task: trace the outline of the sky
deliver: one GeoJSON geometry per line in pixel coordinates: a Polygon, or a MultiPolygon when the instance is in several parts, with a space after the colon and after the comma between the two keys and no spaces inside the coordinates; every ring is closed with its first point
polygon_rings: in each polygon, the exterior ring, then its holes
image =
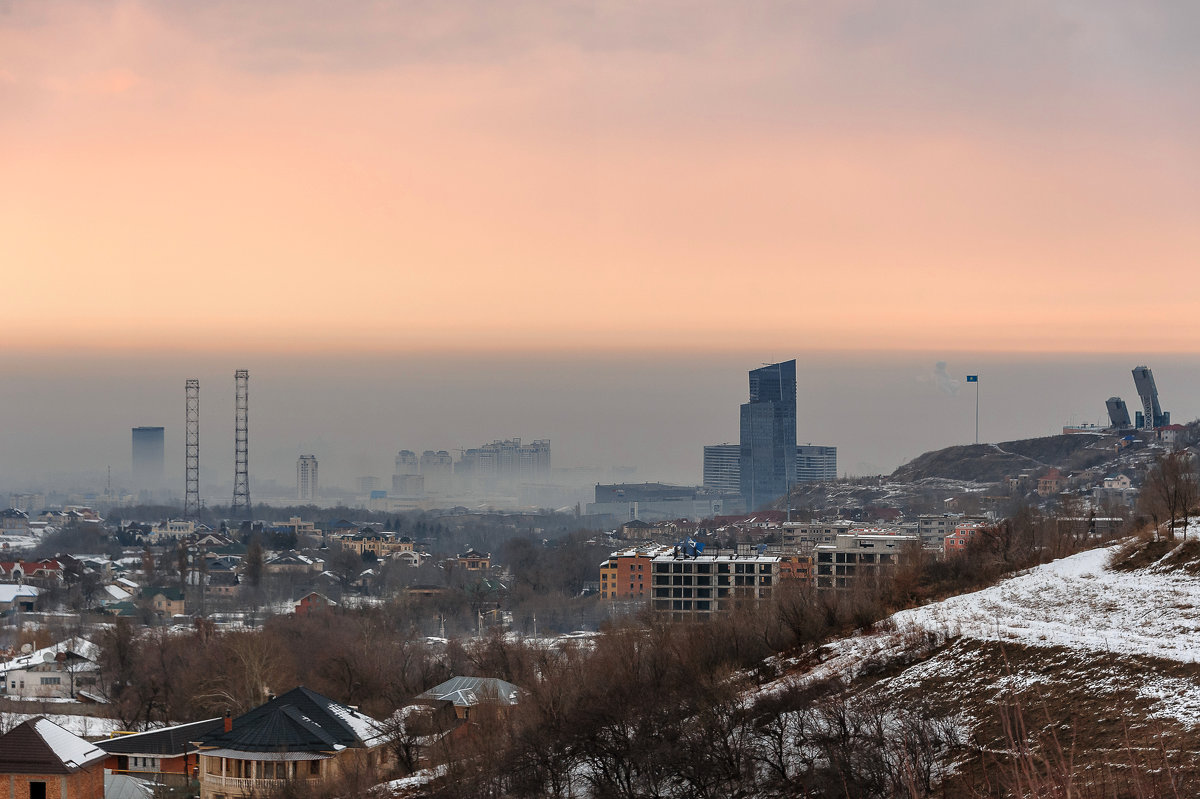
{"type": "MultiPolygon", "coordinates": [[[[321,0],[0,0],[0,263],[4,263],[4,356],[56,387],[0,411],[15,436],[66,392],[122,394],[116,375],[152,394],[209,369],[215,381],[240,366],[284,377],[293,394],[333,370],[347,382],[391,386],[377,366],[418,367],[440,390],[487,393],[488,380],[458,382],[459,367],[508,374],[530,393],[513,402],[532,413],[563,363],[587,363],[573,384],[620,403],[615,382],[654,374],[654,363],[694,364],[673,378],[687,397],[719,383],[712,409],[741,402],[746,369],[781,358],[880,366],[909,382],[939,363],[1038,363],[1047,352],[1123,372],[1154,355],[1183,360],[1200,346],[1195,253],[1200,250],[1200,91],[1200,7],[1191,2],[921,0],[505,2],[328,2],[321,0]],[[76,364],[92,379],[87,387],[62,378],[76,364]]],[[[628,404],[619,416],[642,420],[627,454],[603,431],[578,427],[613,450],[603,456],[678,476],[685,471],[643,406],[628,404]]],[[[499,419],[456,434],[455,445],[544,431],[499,419]]],[[[854,456],[853,462],[885,469],[923,449],[916,441],[854,456]]],[[[735,435],[715,409],[691,431],[701,441],[735,435]]],[[[1031,429],[1061,425],[1060,413],[1024,421],[1031,429]]],[[[424,407],[425,425],[444,430],[438,407],[424,407]]],[[[293,451],[303,431],[288,431],[277,446],[293,451]]],[[[61,468],[35,454],[20,467],[61,468]]],[[[1092,399],[1080,396],[1069,413],[1091,413],[1092,399]]],[[[413,426],[406,439],[446,439],[413,426]]]]}

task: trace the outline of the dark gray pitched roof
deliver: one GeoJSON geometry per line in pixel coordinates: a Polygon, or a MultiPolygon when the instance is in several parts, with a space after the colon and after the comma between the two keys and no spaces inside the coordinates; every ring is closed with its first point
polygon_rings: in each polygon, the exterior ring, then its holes
{"type": "Polygon", "coordinates": [[[69,774],[103,760],[105,753],[89,743],[41,716],[25,721],[0,738],[0,774],[69,774]]]}
{"type": "Polygon", "coordinates": [[[512,683],[496,678],[467,677],[457,676],[419,695],[417,699],[452,702],[455,706],[471,707],[486,702],[493,702],[503,705],[517,704],[521,689],[512,683]]]}
{"type": "Polygon", "coordinates": [[[216,731],[201,738],[202,746],[224,748],[247,752],[327,752],[339,747],[358,748],[374,744],[382,731],[377,721],[357,711],[301,686],[234,719],[231,732],[216,731]]]}
{"type": "Polygon", "coordinates": [[[212,719],[130,735],[118,736],[95,744],[108,753],[167,756],[175,756],[195,751],[195,747],[191,744],[207,734],[222,730],[223,726],[223,719],[219,717],[212,719]]]}

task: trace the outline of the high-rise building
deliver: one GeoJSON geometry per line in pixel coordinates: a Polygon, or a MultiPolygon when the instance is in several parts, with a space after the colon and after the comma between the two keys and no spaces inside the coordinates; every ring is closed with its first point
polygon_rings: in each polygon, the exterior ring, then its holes
{"type": "Polygon", "coordinates": [[[837,479],[837,448],[832,446],[823,446],[807,444],[796,446],[796,482],[817,482],[832,481],[837,479]]]}
{"type": "Polygon", "coordinates": [[[314,502],[318,495],[318,461],[314,455],[304,455],[297,459],[297,500],[314,502]]]}
{"type": "Polygon", "coordinates": [[[408,450],[400,450],[395,459],[395,468],[394,475],[415,475],[420,473],[419,464],[419,459],[415,452],[408,450]]]}
{"type": "Polygon", "coordinates": [[[162,488],[164,476],[164,427],[132,427],[132,475],[136,489],[149,490],[162,488]]]}
{"type": "Polygon", "coordinates": [[[445,495],[451,493],[453,477],[453,459],[449,452],[444,450],[439,451],[425,450],[420,457],[419,464],[420,473],[424,478],[424,490],[430,494],[445,495]]]}
{"type": "Polygon", "coordinates": [[[550,473],[550,443],[548,439],[537,440],[524,445],[520,437],[491,443],[464,451],[456,467],[456,472],[473,481],[484,486],[500,483],[511,484],[545,479],[550,473]]]}
{"type": "Polygon", "coordinates": [[[740,459],[741,449],[740,444],[723,443],[725,444],[710,445],[703,447],[703,487],[711,489],[740,493],[740,459]]]}
{"type": "Polygon", "coordinates": [[[749,372],[750,401],[740,407],[740,488],[748,510],[752,511],[761,508],[784,495],[796,478],[796,364],[794,360],[768,365],[749,372]]]}

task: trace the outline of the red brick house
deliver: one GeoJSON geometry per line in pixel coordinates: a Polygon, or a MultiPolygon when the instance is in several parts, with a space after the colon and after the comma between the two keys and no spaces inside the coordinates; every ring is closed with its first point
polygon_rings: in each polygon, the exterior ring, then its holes
{"type": "Polygon", "coordinates": [[[301,598],[296,604],[295,609],[295,615],[300,616],[305,616],[312,612],[333,608],[338,604],[322,594],[318,592],[312,592],[301,598]]]}
{"type": "Polygon", "coordinates": [[[104,799],[104,768],[105,752],[43,717],[36,717],[19,725],[0,738],[0,791],[11,799],[104,799]]]}
{"type": "Polygon", "coordinates": [[[197,771],[199,759],[199,748],[195,743],[200,737],[223,729],[223,718],[218,718],[134,734],[119,734],[109,739],[96,743],[107,755],[104,767],[116,774],[124,774],[175,787],[186,787],[197,771]]]}

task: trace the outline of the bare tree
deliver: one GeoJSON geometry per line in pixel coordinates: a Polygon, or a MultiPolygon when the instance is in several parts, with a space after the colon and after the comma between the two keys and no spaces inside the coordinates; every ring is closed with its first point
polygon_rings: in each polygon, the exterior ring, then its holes
{"type": "Polygon", "coordinates": [[[1177,522],[1181,521],[1185,530],[1192,510],[1197,500],[1197,487],[1195,467],[1192,457],[1187,451],[1182,450],[1163,454],[1147,473],[1141,499],[1141,510],[1153,520],[1157,532],[1163,523],[1167,523],[1166,538],[1173,542],[1177,522]]]}

